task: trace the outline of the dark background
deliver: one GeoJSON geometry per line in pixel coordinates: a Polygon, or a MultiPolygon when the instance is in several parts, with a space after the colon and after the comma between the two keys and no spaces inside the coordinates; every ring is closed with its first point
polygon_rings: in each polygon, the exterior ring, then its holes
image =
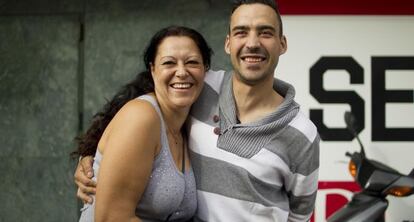
{"type": "Polygon", "coordinates": [[[92,116],[122,85],[132,79],[143,67],[141,60],[142,51],[152,35],[161,28],[172,24],[189,26],[201,32],[215,51],[212,64],[214,69],[228,69],[230,64],[223,47],[228,25],[229,2],[216,0],[115,0],[25,0],[0,1],[0,177],[0,221],[77,221],[80,207],[75,195],[76,191],[73,181],[73,173],[77,160],[72,160],[69,155],[75,146],[73,138],[87,127],[92,116]]]}

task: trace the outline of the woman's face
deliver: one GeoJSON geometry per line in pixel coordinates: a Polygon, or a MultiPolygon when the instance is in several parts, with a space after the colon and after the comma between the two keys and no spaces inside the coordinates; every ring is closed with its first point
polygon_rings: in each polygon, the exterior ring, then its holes
{"type": "Polygon", "coordinates": [[[198,97],[203,87],[205,72],[205,68],[200,50],[191,38],[183,36],[172,36],[164,39],[159,46],[157,52],[155,59],[154,64],[151,64],[151,73],[154,81],[155,91],[158,100],[161,104],[165,104],[172,107],[173,109],[188,108],[193,104],[198,97]]]}

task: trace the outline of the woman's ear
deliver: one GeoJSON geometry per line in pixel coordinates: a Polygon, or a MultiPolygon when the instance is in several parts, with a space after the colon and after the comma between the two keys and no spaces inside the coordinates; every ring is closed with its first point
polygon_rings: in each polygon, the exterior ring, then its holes
{"type": "Polygon", "coordinates": [[[155,73],[155,68],[153,63],[150,63],[150,70],[152,78],[153,76],[154,71],[155,73]]]}

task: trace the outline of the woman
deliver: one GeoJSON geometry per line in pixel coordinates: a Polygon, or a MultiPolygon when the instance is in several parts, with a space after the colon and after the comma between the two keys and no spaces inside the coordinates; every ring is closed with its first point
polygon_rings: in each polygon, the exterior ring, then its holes
{"type": "Polygon", "coordinates": [[[79,139],[79,147],[76,154],[83,156],[92,154],[96,151],[90,147],[97,147],[93,169],[99,183],[96,192],[96,197],[92,204],[85,204],[79,221],[165,221],[170,220],[185,221],[191,218],[195,212],[197,206],[195,182],[188,155],[185,130],[183,126],[191,107],[201,92],[205,73],[210,66],[211,50],[202,36],[194,30],[184,27],[173,26],[162,29],[154,35],[144,53],[144,62],[147,69],[138,75],[134,81],[126,85],[96,116],[92,125],[84,136],[79,139]]]}

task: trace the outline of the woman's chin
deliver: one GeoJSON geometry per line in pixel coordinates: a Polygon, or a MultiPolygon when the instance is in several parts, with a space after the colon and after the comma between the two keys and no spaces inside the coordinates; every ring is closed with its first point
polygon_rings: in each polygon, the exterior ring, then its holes
{"type": "Polygon", "coordinates": [[[181,109],[190,108],[192,106],[195,101],[195,99],[189,98],[177,98],[172,101],[175,107],[179,108],[177,109],[181,109]]]}

